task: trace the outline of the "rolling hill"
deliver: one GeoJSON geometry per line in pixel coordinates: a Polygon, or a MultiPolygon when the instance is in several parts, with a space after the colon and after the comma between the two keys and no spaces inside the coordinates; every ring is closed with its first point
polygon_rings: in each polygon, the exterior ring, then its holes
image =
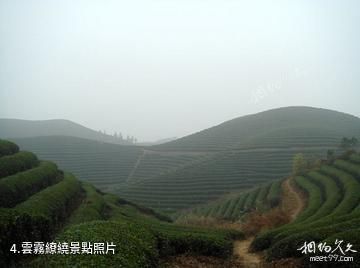
{"type": "Polygon", "coordinates": [[[36,155],[29,153],[23,154],[15,144],[4,140],[0,140],[0,164],[2,172],[0,176],[0,267],[127,267],[131,268],[146,267],[159,267],[160,258],[186,252],[196,254],[226,258],[232,255],[232,239],[242,238],[242,233],[238,231],[198,228],[173,224],[170,219],[148,208],[140,206],[111,194],[101,192],[89,183],[79,181],[70,173],[62,171],[54,163],[37,159],[36,155]],[[116,248],[113,254],[104,254],[105,250],[98,249],[100,253],[92,255],[84,254],[82,242],[91,243],[113,243],[116,248]],[[32,255],[27,255],[24,250],[24,241],[30,241],[31,245],[29,249],[32,255]],[[76,250],[70,243],[76,243],[80,243],[76,250]],[[32,245],[37,243],[37,250],[32,245]]]}
{"type": "Polygon", "coordinates": [[[360,119],[351,115],[329,110],[307,107],[286,107],[237,118],[214,127],[165,144],[147,147],[135,146],[123,146],[70,137],[61,137],[11,138],[23,148],[35,152],[40,158],[52,160],[62,168],[71,171],[82,180],[90,181],[99,188],[125,197],[137,203],[170,212],[215,200],[225,194],[242,191],[247,191],[259,184],[263,184],[289,176],[290,164],[294,155],[301,152],[309,158],[324,157],[328,149],[337,149],[342,137],[360,137],[360,119]]]}
{"type": "Polygon", "coordinates": [[[326,146],[337,145],[339,137],[348,136],[360,136],[360,118],[351,115],[330,110],[308,107],[286,107],[266,111],[237,118],[188,136],[170,142],[153,147],[159,150],[182,151],[186,150],[195,151],[220,151],[238,148],[291,147],[314,146],[326,146]]]}
{"type": "Polygon", "coordinates": [[[50,136],[68,136],[81,138],[104,142],[127,145],[132,144],[124,140],[120,139],[113,136],[102,133],[88,128],[81,125],[68,120],[59,119],[49,120],[31,120],[9,119],[0,119],[0,137],[5,138],[23,138],[27,137],[50,136]]]}

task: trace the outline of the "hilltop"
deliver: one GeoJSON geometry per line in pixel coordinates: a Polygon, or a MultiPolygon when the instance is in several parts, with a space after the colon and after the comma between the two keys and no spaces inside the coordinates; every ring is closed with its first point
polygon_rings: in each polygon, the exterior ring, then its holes
{"type": "Polygon", "coordinates": [[[0,137],[5,138],[24,138],[28,137],[49,136],[68,136],[81,138],[104,142],[127,145],[131,144],[130,142],[91,129],[69,120],[60,119],[46,120],[32,120],[10,119],[0,119],[0,137]]]}
{"type": "Polygon", "coordinates": [[[352,115],[330,110],[310,107],[284,107],[244,116],[227,121],[221,124],[190,135],[165,144],[158,145],[153,147],[154,150],[159,150],[182,151],[186,150],[195,151],[217,151],[246,148],[283,147],[316,146],[322,145],[327,146],[333,145],[337,143],[339,137],[348,136],[360,136],[360,119],[352,115]]]}

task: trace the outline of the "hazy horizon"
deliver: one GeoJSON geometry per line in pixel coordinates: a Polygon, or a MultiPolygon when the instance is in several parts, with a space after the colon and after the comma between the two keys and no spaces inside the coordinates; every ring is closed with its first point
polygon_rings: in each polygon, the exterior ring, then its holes
{"type": "Polygon", "coordinates": [[[360,37],[356,26],[360,24],[360,4],[356,1],[280,1],[276,2],[262,1],[134,1],[130,2],[114,1],[0,1],[0,118],[14,118],[32,120],[67,119],[96,130],[106,130],[108,134],[116,131],[137,137],[139,141],[150,141],[173,137],[181,137],[241,116],[279,107],[296,106],[308,106],[345,112],[359,117],[360,53],[360,37]]]}

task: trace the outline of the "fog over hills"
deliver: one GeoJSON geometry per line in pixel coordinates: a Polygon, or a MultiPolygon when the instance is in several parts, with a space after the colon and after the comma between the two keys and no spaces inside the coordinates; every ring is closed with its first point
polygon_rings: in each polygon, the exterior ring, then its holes
{"type": "Polygon", "coordinates": [[[127,145],[132,144],[130,141],[117,137],[93,130],[76,123],[69,120],[60,119],[46,120],[32,120],[10,119],[0,119],[0,137],[5,138],[24,138],[28,137],[49,136],[69,136],[93,140],[118,144],[122,144],[127,145]]]}

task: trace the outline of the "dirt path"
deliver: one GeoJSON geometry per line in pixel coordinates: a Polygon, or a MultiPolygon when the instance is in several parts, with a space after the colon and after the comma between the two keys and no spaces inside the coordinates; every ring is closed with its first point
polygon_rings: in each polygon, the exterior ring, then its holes
{"type": "MultiPolygon", "coordinates": [[[[291,178],[286,179],[282,185],[283,191],[282,204],[281,204],[283,211],[287,212],[292,221],[297,217],[302,210],[304,206],[303,198],[302,197],[298,190],[294,188],[291,184],[291,178]]],[[[238,257],[241,264],[245,267],[262,267],[263,263],[261,255],[256,253],[250,253],[249,249],[254,237],[252,237],[245,240],[239,240],[234,242],[234,250],[233,255],[238,257]]]]}
{"type": "Polygon", "coordinates": [[[239,240],[234,242],[234,250],[233,255],[237,256],[239,259],[241,264],[245,267],[261,267],[262,259],[260,255],[255,253],[250,253],[249,251],[250,245],[252,242],[254,238],[252,237],[245,240],[239,240]]]}
{"type": "Polygon", "coordinates": [[[283,189],[282,207],[289,215],[291,219],[292,220],[297,219],[296,218],[302,210],[304,208],[304,204],[303,199],[301,195],[291,184],[291,178],[289,178],[284,181],[282,185],[283,189]]]}
{"type": "Polygon", "coordinates": [[[143,150],[142,154],[139,156],[133,168],[129,174],[126,180],[126,184],[127,183],[131,180],[141,161],[145,155],[146,154],[146,150],[143,150]]]}

